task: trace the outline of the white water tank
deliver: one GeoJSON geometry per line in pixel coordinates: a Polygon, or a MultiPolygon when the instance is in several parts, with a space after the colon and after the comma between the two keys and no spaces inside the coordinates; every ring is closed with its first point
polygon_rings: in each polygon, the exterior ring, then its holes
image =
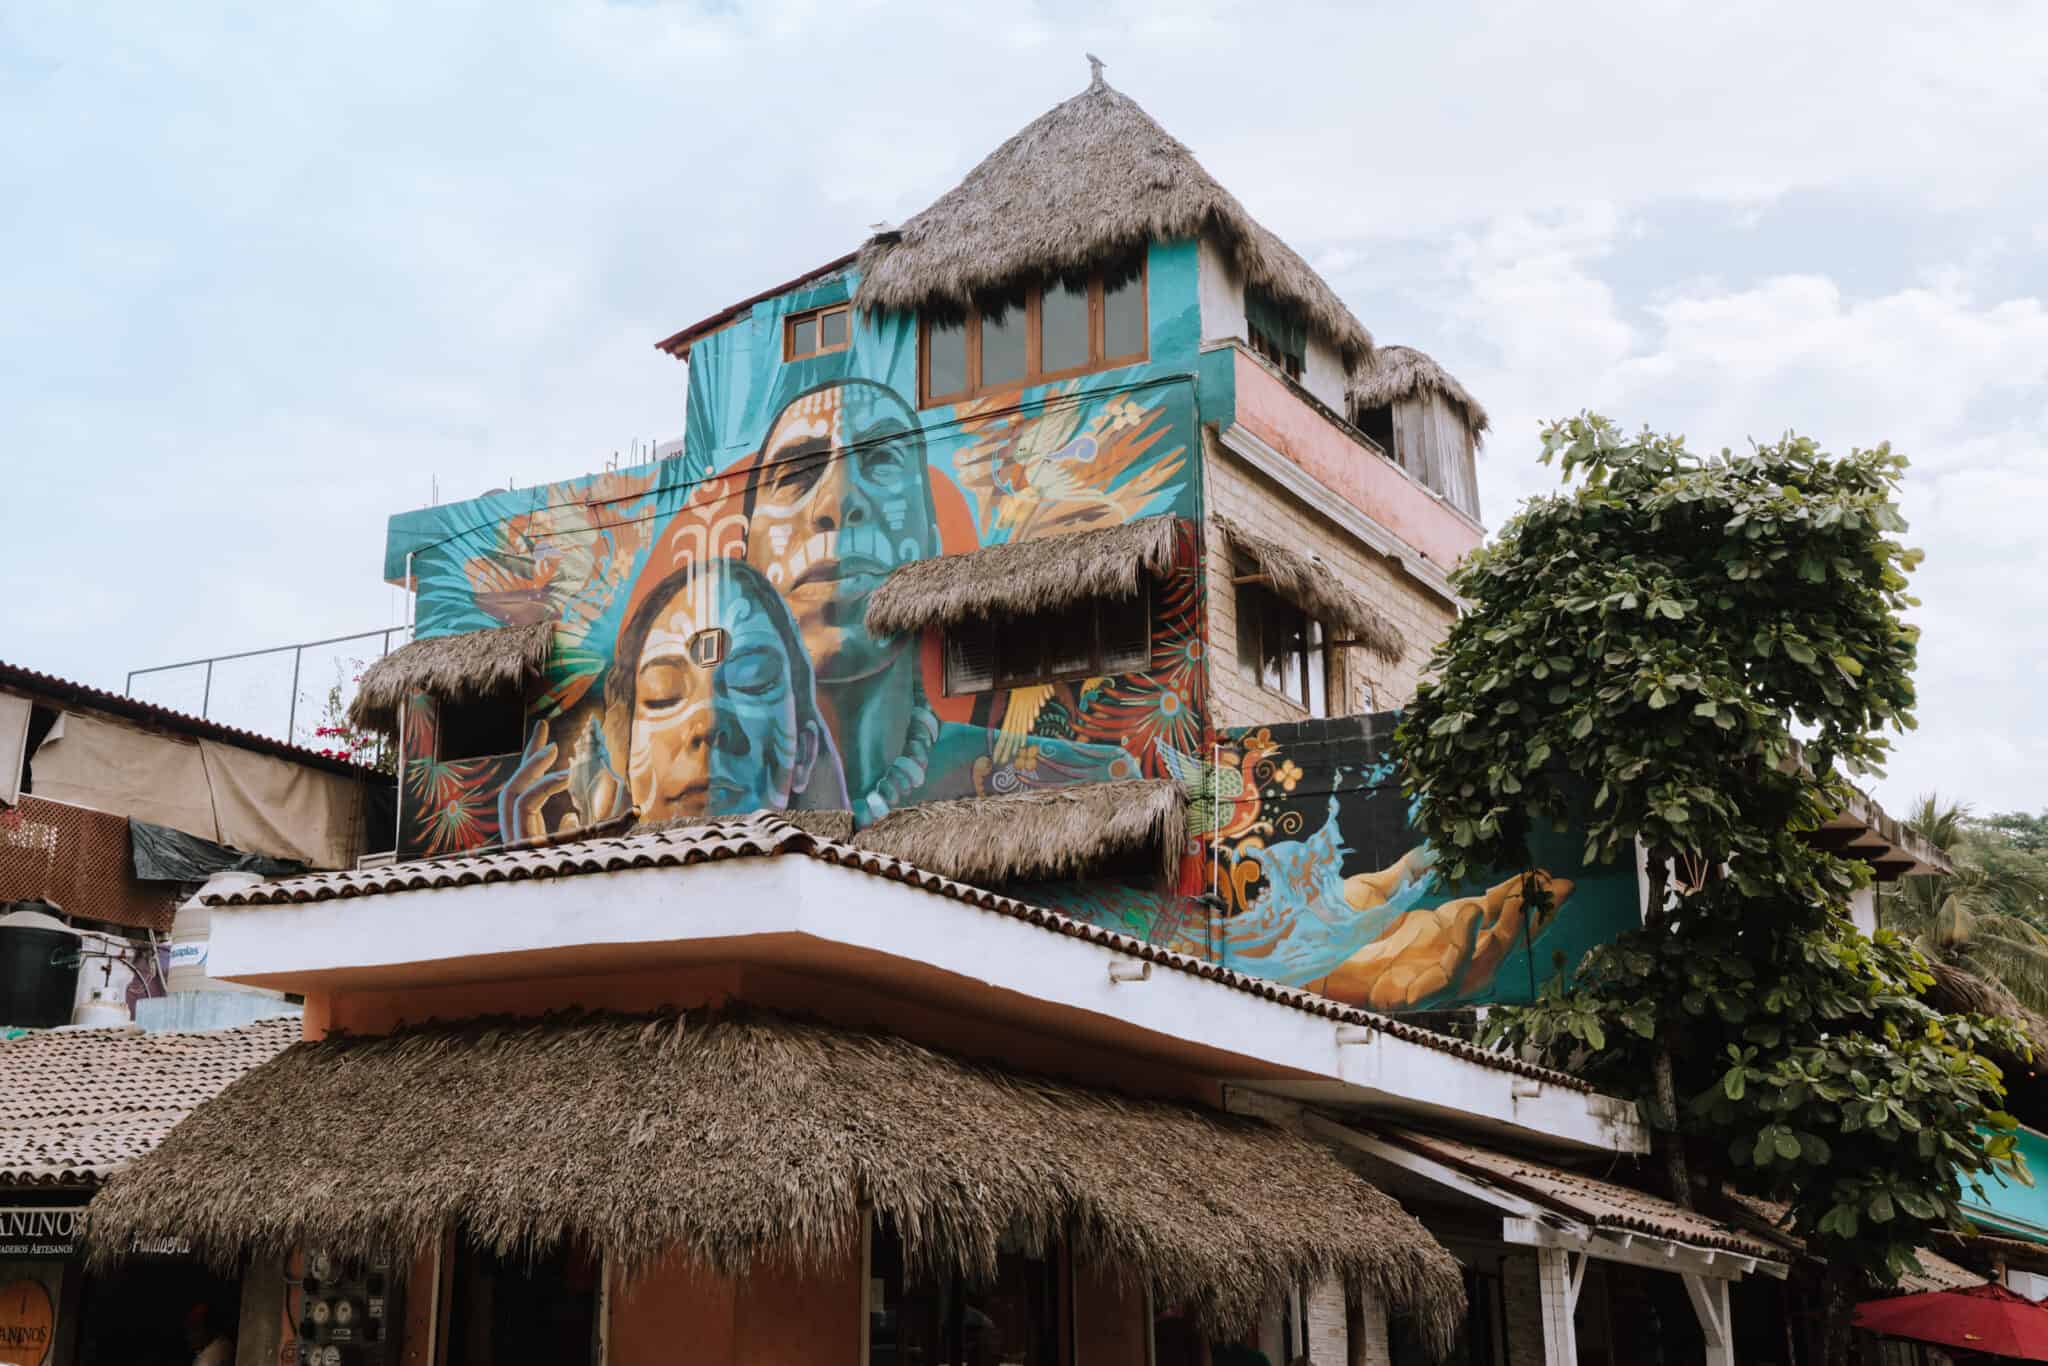
{"type": "Polygon", "coordinates": [[[249,872],[228,871],[216,873],[190,898],[176,909],[172,928],[170,958],[166,985],[168,992],[247,990],[232,983],[216,981],[208,973],[211,909],[202,902],[203,897],[244,889],[264,880],[259,876],[249,872]]]}

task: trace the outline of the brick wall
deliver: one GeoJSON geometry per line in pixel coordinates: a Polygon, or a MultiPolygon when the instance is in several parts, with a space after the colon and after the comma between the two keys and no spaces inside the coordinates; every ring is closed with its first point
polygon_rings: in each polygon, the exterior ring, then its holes
{"type": "MultiPolygon", "coordinates": [[[[1455,618],[1451,605],[1292,497],[1204,432],[1206,510],[1225,514],[1252,531],[1319,556],[1388,618],[1405,642],[1401,660],[1390,664],[1364,649],[1346,648],[1333,652],[1331,711],[1335,716],[1400,707],[1410,701],[1427,657],[1455,618]]],[[[1218,727],[1303,719],[1305,713],[1287,699],[1262,687],[1249,675],[1237,649],[1237,587],[1233,584],[1230,552],[1219,537],[1210,536],[1207,555],[1212,714],[1218,727]]]]}
{"type": "Polygon", "coordinates": [[[1502,1270],[1507,1366],[1545,1366],[1545,1361],[1539,1266],[1535,1252],[1509,1252],[1502,1259],[1502,1270]]]}

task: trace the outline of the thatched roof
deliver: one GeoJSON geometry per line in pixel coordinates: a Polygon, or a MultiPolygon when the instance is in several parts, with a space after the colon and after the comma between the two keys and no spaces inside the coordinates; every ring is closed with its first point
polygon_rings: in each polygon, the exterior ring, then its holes
{"type": "Polygon", "coordinates": [[[395,733],[399,709],[410,696],[422,692],[447,701],[474,701],[522,687],[545,666],[552,637],[553,623],[545,621],[521,626],[508,626],[417,640],[376,660],[363,674],[348,714],[355,727],[395,733]]]}
{"type": "Polygon", "coordinates": [[[627,833],[633,835],[723,825],[757,815],[782,821],[818,838],[844,843],[851,840],[855,829],[854,813],[846,808],[820,810],[793,810],[753,813],[743,816],[686,816],[654,821],[635,821],[627,833]]]}
{"type": "Polygon", "coordinates": [[[1119,855],[1151,850],[1162,876],[1170,879],[1186,846],[1186,796],[1177,782],[1163,779],[1136,779],[1055,787],[1002,795],[925,803],[892,812],[855,835],[854,846],[888,854],[944,876],[985,884],[1083,876],[1119,855]]]}
{"type": "Polygon", "coordinates": [[[1058,609],[1099,598],[1130,598],[1138,593],[1144,575],[1164,576],[1174,566],[1176,518],[1164,515],[1088,531],[996,545],[974,552],[915,561],[899,566],[869,595],[864,616],[870,632],[896,634],[980,619],[1058,609]]]}
{"type": "Polygon", "coordinates": [[[821,1269],[854,1250],[864,1202],[894,1221],[915,1264],[991,1273],[999,1244],[1013,1229],[1039,1247],[1064,1234],[1081,1260],[1152,1284],[1162,1302],[1195,1304],[1216,1327],[1247,1327],[1267,1300],[1291,1286],[1338,1278],[1413,1314],[1446,1347],[1464,1308],[1458,1265],[1415,1219],[1321,1148],[1264,1124],[1187,1104],[1137,1099],[975,1065],[893,1036],[857,1033],[739,1007],[728,1014],[592,1014],[424,1026],[390,1036],[301,1043],[245,1076],[191,1115],[156,1151],[113,1179],[89,1208],[91,1244],[108,1260],[136,1234],[178,1228],[216,1265],[317,1242],[347,1256],[407,1256],[454,1227],[506,1255],[571,1242],[608,1251],[636,1273],[674,1250],[729,1276],[765,1259],[821,1269]]]}
{"type": "Polygon", "coordinates": [[[1315,556],[1288,547],[1252,532],[1224,514],[1211,514],[1209,521],[1233,548],[1252,561],[1273,591],[1333,630],[1338,637],[1359,643],[1390,664],[1399,661],[1405,647],[1399,632],[1375,607],[1341,581],[1335,568],[1315,556]]]}
{"type": "Polygon", "coordinates": [[[2048,1019],[2027,1007],[2003,984],[1947,962],[1930,958],[1930,968],[1935,980],[1923,997],[1929,1005],[1945,1013],[1970,1013],[2005,1019],[2014,1025],[2032,1046],[2032,1068],[2048,1065],[2048,1019]]]}
{"type": "Polygon", "coordinates": [[[1352,368],[1347,385],[1347,406],[1354,421],[1367,409],[1385,406],[1413,397],[1419,392],[1431,392],[1442,396],[1461,416],[1476,446],[1490,426],[1490,419],[1481,404],[1455,378],[1425,352],[1403,345],[1382,345],[1369,358],[1352,368]]]}
{"type": "Polygon", "coordinates": [[[965,308],[980,294],[1079,271],[1154,240],[1213,236],[1249,283],[1301,308],[1309,325],[1335,347],[1348,367],[1372,352],[1371,336],[1345,304],[1301,257],[1253,219],[1239,202],[1204,170],[1191,153],[1130,99],[1096,76],[1089,88],[1034,120],[970,171],[962,182],[893,233],[880,236],[862,249],[856,303],[865,310],[912,310],[936,304],[965,308]]]}

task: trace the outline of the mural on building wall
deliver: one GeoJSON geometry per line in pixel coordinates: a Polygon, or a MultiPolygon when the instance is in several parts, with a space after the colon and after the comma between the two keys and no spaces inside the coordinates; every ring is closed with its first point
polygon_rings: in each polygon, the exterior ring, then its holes
{"type": "Polygon", "coordinates": [[[1216,893],[1213,904],[1120,883],[1032,888],[1030,894],[1072,915],[1240,970],[1376,1010],[1399,1011],[1529,1001],[1562,964],[1569,972],[1590,949],[1638,923],[1640,891],[1633,866],[1584,864],[1581,840],[1569,834],[1540,836],[1532,846],[1532,899],[1522,870],[1507,870],[1469,885],[1445,888],[1435,876],[1431,851],[1410,826],[1411,804],[1400,787],[1390,749],[1396,713],[1230,730],[1208,756],[1170,750],[1169,764],[1191,795],[1190,826],[1199,839],[1216,893]]]}
{"type": "MultiPolygon", "coordinates": [[[[426,711],[407,744],[406,851],[436,853],[565,832],[636,809],[647,821],[771,809],[852,809],[863,824],[907,802],[1015,791],[1041,785],[1170,773],[1170,754],[1202,747],[1201,597],[1193,535],[1196,414],[1189,364],[1163,365],[1162,352],[1194,348],[1194,322],[1154,304],[1153,361],[1046,387],[922,410],[916,406],[916,327],[912,319],[862,319],[847,351],[785,363],[780,342],[790,313],[846,299],[852,280],[838,276],[755,308],[751,318],[695,343],[685,454],[656,464],[394,517],[387,571],[413,557],[422,636],[549,621],[556,631],[543,684],[529,705],[523,754],[441,762],[426,711]],[[866,598],[900,564],[1158,515],[1186,518],[1178,571],[1154,588],[1151,668],[1138,672],[948,697],[938,636],[876,636],[864,624],[866,598]]],[[[1154,295],[1183,275],[1192,301],[1192,265],[1154,254],[1154,295]]]]}

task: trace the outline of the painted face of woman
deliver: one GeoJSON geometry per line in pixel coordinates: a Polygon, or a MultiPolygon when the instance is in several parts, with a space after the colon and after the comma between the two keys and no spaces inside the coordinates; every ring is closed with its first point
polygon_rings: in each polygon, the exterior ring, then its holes
{"type": "Polygon", "coordinates": [[[769,614],[780,606],[762,602],[744,578],[716,569],[687,581],[656,608],[635,668],[628,780],[634,804],[644,821],[786,809],[809,780],[821,743],[817,721],[801,719],[786,638],[769,614]],[[692,657],[691,642],[714,628],[724,631],[723,655],[711,664],[692,657]]]}

